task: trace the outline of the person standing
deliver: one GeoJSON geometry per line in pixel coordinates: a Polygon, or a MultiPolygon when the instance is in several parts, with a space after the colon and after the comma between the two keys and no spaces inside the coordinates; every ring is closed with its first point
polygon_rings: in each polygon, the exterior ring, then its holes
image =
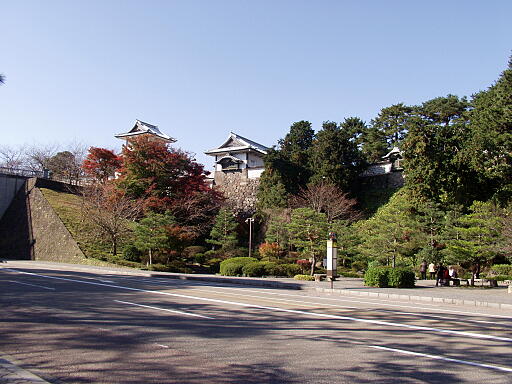
{"type": "Polygon", "coordinates": [[[421,264],[419,269],[420,275],[421,280],[426,280],[427,263],[424,259],[421,264]]]}
{"type": "Polygon", "coordinates": [[[428,270],[430,277],[431,280],[435,279],[435,274],[436,270],[435,265],[434,263],[430,263],[428,267],[428,270]]]}
{"type": "Polygon", "coordinates": [[[439,283],[442,287],[444,284],[445,272],[446,268],[444,267],[442,263],[440,263],[437,269],[436,280],[436,287],[439,286],[439,283]]]}

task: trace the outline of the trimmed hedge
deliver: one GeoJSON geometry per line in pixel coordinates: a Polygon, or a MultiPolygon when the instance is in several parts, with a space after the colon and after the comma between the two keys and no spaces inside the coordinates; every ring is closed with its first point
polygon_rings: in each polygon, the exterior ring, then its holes
{"type": "Polygon", "coordinates": [[[379,287],[383,288],[389,286],[389,267],[375,266],[377,267],[369,267],[366,272],[364,276],[364,283],[366,286],[379,287]]]}
{"type": "Polygon", "coordinates": [[[315,280],[314,276],[306,275],[302,274],[298,274],[294,276],[295,281],[296,280],[313,281],[315,280]]]}
{"type": "Polygon", "coordinates": [[[415,273],[409,269],[405,268],[390,268],[388,276],[388,282],[389,286],[399,288],[413,288],[415,285],[415,273]]]}
{"type": "Polygon", "coordinates": [[[300,266],[296,264],[282,264],[277,266],[280,268],[281,273],[278,275],[289,277],[293,277],[296,275],[301,274],[302,270],[300,266]]]}
{"type": "Polygon", "coordinates": [[[244,276],[253,277],[261,277],[265,275],[265,262],[255,261],[254,262],[250,262],[246,264],[242,267],[242,271],[244,276]]]}
{"type": "Polygon", "coordinates": [[[367,270],[364,277],[364,285],[369,286],[384,288],[386,287],[405,288],[412,288],[415,284],[415,276],[414,272],[407,268],[394,268],[378,266],[376,267],[372,267],[367,270]]]}
{"type": "Polygon", "coordinates": [[[258,260],[252,257],[236,257],[234,258],[226,259],[220,263],[220,274],[226,276],[243,276],[243,267],[247,264],[253,262],[257,262],[258,260]]]}

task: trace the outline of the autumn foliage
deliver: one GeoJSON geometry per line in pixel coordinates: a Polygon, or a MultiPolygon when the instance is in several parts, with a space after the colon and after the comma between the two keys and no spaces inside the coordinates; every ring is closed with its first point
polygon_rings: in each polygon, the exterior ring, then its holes
{"type": "Polygon", "coordinates": [[[114,175],[116,171],[122,166],[122,158],[118,156],[112,151],[104,148],[90,147],[89,149],[89,153],[83,163],[82,168],[87,175],[101,182],[104,182],[114,175]]]}
{"type": "Polygon", "coordinates": [[[190,239],[199,237],[207,233],[220,206],[221,196],[207,185],[205,172],[203,166],[195,162],[190,155],[182,151],[171,147],[164,143],[152,140],[146,137],[131,139],[129,147],[123,147],[123,166],[120,171],[118,186],[135,199],[142,199],[145,210],[160,213],[169,212],[176,220],[176,224],[180,226],[182,233],[179,237],[190,239]]]}

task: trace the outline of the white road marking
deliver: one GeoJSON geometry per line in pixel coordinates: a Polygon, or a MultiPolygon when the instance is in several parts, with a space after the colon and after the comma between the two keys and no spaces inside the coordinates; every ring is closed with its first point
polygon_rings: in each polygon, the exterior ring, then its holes
{"type": "Polygon", "coordinates": [[[341,320],[345,320],[355,322],[392,327],[412,329],[422,331],[454,335],[472,338],[511,342],[511,338],[496,336],[492,335],[469,332],[446,329],[405,324],[344,316],[280,308],[276,307],[261,306],[247,303],[208,298],[150,290],[107,284],[50,276],[43,275],[11,269],[8,270],[22,274],[37,276],[44,278],[60,280],[92,285],[102,286],[119,289],[156,294],[167,296],[184,298],[194,300],[218,303],[231,305],[250,308],[263,309],[278,312],[292,313],[316,317],[341,320]]]}
{"type": "Polygon", "coordinates": [[[371,345],[368,347],[370,348],[389,351],[408,355],[424,357],[437,360],[441,360],[451,362],[473,366],[492,369],[507,372],[512,372],[512,368],[500,366],[479,363],[457,359],[440,356],[436,355],[432,355],[410,351],[392,348],[385,347],[381,346],[371,345]]]}
{"type": "MultiPolygon", "coordinates": [[[[243,288],[221,287],[215,287],[215,289],[244,290],[242,292],[253,292],[262,294],[293,297],[298,297],[317,298],[323,300],[347,302],[351,303],[366,304],[402,308],[419,309],[418,306],[385,303],[379,302],[350,299],[326,297],[321,297],[305,295],[298,295],[263,291],[257,291],[243,288]]],[[[440,313],[449,313],[466,315],[502,318],[505,319],[512,320],[511,316],[500,315],[496,314],[482,314],[473,312],[459,311],[441,308],[437,307],[427,309],[430,310],[434,310],[440,313]]],[[[421,306],[427,305],[431,306],[434,304],[422,303],[417,304],[421,306]]],[[[208,286],[207,284],[200,284],[208,286]]]]}
{"type": "MultiPolygon", "coordinates": [[[[248,290],[243,288],[223,287],[215,286],[215,289],[236,290],[246,292],[254,292],[260,294],[287,296],[305,298],[311,299],[316,298],[323,300],[332,300],[353,303],[377,305],[393,307],[419,309],[415,306],[400,305],[377,302],[332,298],[319,297],[304,295],[298,295],[261,291],[248,290]]],[[[495,317],[508,319],[512,319],[512,317],[500,315],[478,314],[471,312],[449,310],[447,309],[438,309],[432,308],[431,310],[435,310],[439,313],[447,313],[478,316],[495,317]]],[[[460,318],[448,317],[440,315],[426,314],[411,312],[394,311],[394,313],[416,316],[422,318],[439,318],[445,320],[451,320],[460,321],[460,318]]],[[[470,319],[465,318],[464,321],[467,322],[496,325],[500,326],[509,327],[507,324],[500,324],[493,321],[470,319]]],[[[152,282],[148,279],[139,279],[152,284],[171,288],[176,285],[184,285],[187,283],[181,281],[177,284],[166,284],[159,282],[152,282]]],[[[350,309],[359,309],[361,308],[348,306],[324,303],[320,303],[326,306],[350,309]]],[[[293,302],[305,304],[319,304],[304,301],[280,299],[273,299],[276,301],[293,302]]],[[[273,300],[271,299],[265,299],[261,296],[253,296],[244,294],[243,296],[246,297],[259,298],[263,300],[273,300]]],[[[220,294],[224,294],[218,291],[195,289],[195,291],[204,292],[215,292],[220,294]]],[[[207,284],[194,282],[193,285],[212,286],[207,284]]],[[[229,295],[237,295],[234,293],[226,293],[229,295]]]]}
{"type": "Polygon", "coordinates": [[[25,283],[17,281],[9,280],[8,280],[9,282],[19,284],[30,286],[36,287],[49,290],[55,290],[55,288],[49,287],[33,284],[25,283]]]}
{"type": "Polygon", "coordinates": [[[169,347],[169,346],[161,344],[154,344],[156,345],[163,348],[168,349],[169,347]]]}
{"type": "Polygon", "coordinates": [[[210,317],[192,313],[181,311],[168,309],[145,305],[129,302],[117,300],[113,300],[116,302],[125,304],[130,305],[146,308],[162,311],[168,312],[185,315],[188,316],[196,317],[208,319],[215,319],[212,317],[210,317]]]}
{"type": "MultiPolygon", "coordinates": [[[[312,306],[319,306],[319,305],[338,308],[349,309],[353,309],[360,310],[361,308],[357,307],[341,305],[337,304],[321,303],[315,303],[308,301],[286,299],[270,298],[266,298],[261,296],[253,295],[245,295],[244,293],[243,297],[257,298],[261,300],[270,301],[285,302],[298,303],[303,305],[312,306]]],[[[460,318],[449,317],[438,315],[427,314],[423,314],[412,312],[392,311],[390,310],[389,312],[408,315],[412,315],[417,317],[426,318],[439,318],[445,320],[451,320],[460,321],[460,318]]],[[[464,319],[465,322],[473,322],[478,323],[498,325],[508,327],[508,325],[502,324],[497,324],[496,322],[490,321],[468,319],[464,319]]],[[[234,293],[229,293],[218,291],[213,290],[209,290],[195,289],[194,291],[204,292],[211,293],[217,293],[223,295],[237,296],[240,294],[234,293]]]]}

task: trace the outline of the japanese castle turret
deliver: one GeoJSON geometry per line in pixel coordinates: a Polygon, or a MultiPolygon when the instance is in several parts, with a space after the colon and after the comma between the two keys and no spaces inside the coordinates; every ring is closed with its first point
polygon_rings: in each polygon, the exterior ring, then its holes
{"type": "Polygon", "coordinates": [[[154,125],[138,120],[136,120],[134,125],[132,129],[124,133],[116,134],[115,137],[121,139],[126,140],[126,145],[129,145],[129,140],[136,137],[145,136],[149,137],[151,140],[155,140],[162,141],[166,143],[173,143],[177,141],[176,139],[171,137],[166,134],[161,132],[158,126],[154,125]]]}
{"type": "Polygon", "coordinates": [[[228,203],[234,211],[243,216],[252,215],[256,209],[256,195],[259,184],[259,179],[264,169],[264,165],[263,158],[266,154],[269,148],[239,135],[235,133],[231,132],[223,144],[216,148],[206,151],[205,154],[214,157],[215,161],[213,176],[214,176],[214,187],[219,189],[224,195],[228,203]]]}
{"type": "Polygon", "coordinates": [[[226,174],[239,173],[242,179],[258,179],[264,169],[263,157],[267,152],[269,148],[232,132],[231,132],[225,142],[217,148],[211,149],[204,153],[215,158],[215,166],[214,173],[215,183],[218,185],[223,183],[226,174]]]}

